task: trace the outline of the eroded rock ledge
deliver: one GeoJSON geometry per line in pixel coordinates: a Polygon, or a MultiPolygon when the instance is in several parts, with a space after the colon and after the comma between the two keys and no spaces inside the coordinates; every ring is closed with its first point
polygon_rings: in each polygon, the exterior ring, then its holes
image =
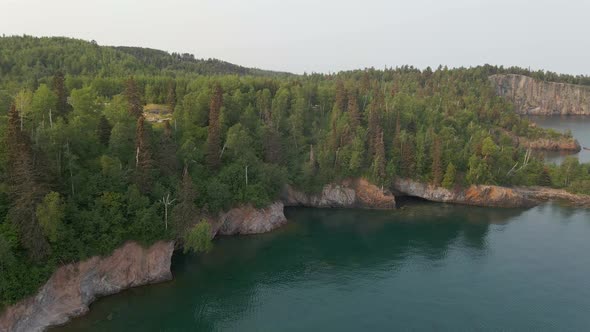
{"type": "Polygon", "coordinates": [[[395,197],[388,191],[378,187],[370,183],[364,179],[351,179],[343,181],[341,184],[329,184],[325,186],[319,194],[309,194],[299,191],[288,185],[284,188],[281,198],[286,206],[301,206],[323,208],[354,208],[387,209],[394,209],[396,206],[395,197]]]}
{"type": "Polygon", "coordinates": [[[590,87],[578,85],[539,81],[527,76],[512,74],[493,75],[489,78],[497,94],[513,102],[516,108],[516,112],[520,114],[541,115],[590,115],[590,87]]]}
{"type": "Polygon", "coordinates": [[[0,317],[0,331],[28,332],[43,331],[51,326],[64,324],[72,318],[82,315],[89,310],[89,305],[98,297],[113,294],[132,287],[172,280],[172,275],[170,270],[172,254],[174,250],[174,242],[159,242],[146,249],[134,242],[129,242],[116,250],[108,257],[93,257],[84,261],[63,266],[57,269],[36,296],[26,299],[11,307],[7,308],[0,317]]]}
{"type": "Polygon", "coordinates": [[[393,186],[395,191],[403,195],[419,197],[430,201],[489,207],[531,207],[544,202],[553,201],[561,201],[575,206],[586,207],[590,207],[590,196],[572,194],[564,190],[541,187],[515,187],[511,188],[491,185],[473,185],[469,187],[451,190],[441,187],[437,187],[430,184],[423,183],[409,179],[396,179],[393,186]]]}

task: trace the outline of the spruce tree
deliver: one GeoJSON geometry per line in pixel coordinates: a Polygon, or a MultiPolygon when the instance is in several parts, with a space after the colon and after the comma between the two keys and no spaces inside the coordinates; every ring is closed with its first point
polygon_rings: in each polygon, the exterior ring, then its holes
{"type": "Polygon", "coordinates": [[[126,82],[124,94],[126,97],[128,104],[128,110],[129,114],[136,118],[142,117],[143,113],[143,108],[139,91],[136,82],[132,76],[126,82]]]}
{"type": "Polygon", "coordinates": [[[50,247],[39,224],[35,211],[38,205],[49,191],[48,187],[35,165],[35,159],[31,144],[28,136],[20,130],[20,117],[13,103],[9,112],[9,116],[6,141],[8,146],[7,157],[7,166],[9,190],[12,199],[12,203],[8,212],[8,218],[17,228],[22,246],[27,250],[30,257],[35,260],[40,260],[49,254],[50,247]]]}

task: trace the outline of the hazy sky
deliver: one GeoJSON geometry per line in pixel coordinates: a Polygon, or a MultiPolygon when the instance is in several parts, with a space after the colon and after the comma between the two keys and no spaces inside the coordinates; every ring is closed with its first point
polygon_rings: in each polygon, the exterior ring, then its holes
{"type": "Polygon", "coordinates": [[[52,0],[0,0],[0,33],[42,36],[66,36],[98,41],[100,45],[129,45],[192,53],[199,57],[212,57],[247,66],[295,72],[325,72],[374,66],[378,68],[408,64],[422,68],[444,64],[454,67],[484,64],[514,65],[574,74],[590,74],[590,0],[406,0],[365,0],[359,1],[331,0],[52,0]]]}

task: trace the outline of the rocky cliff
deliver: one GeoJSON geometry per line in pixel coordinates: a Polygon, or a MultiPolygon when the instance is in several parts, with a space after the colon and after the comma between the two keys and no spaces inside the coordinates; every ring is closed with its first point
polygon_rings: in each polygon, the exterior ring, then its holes
{"type": "Polygon", "coordinates": [[[36,296],[26,299],[7,309],[0,317],[0,332],[21,331],[26,332],[43,331],[49,327],[65,323],[74,317],[82,315],[89,310],[89,305],[98,297],[113,294],[128,288],[169,280],[173,277],[170,270],[172,253],[174,249],[174,242],[159,242],[146,249],[134,242],[129,242],[106,257],[94,257],[82,262],[63,266],[56,270],[36,296]]]}
{"type": "Polygon", "coordinates": [[[515,104],[516,110],[520,114],[543,115],[590,115],[590,87],[578,85],[539,81],[527,76],[511,74],[503,74],[501,75],[493,75],[489,78],[497,94],[506,98],[515,104]]]}
{"type": "Polygon", "coordinates": [[[393,209],[396,205],[394,196],[389,192],[370,183],[364,179],[348,179],[339,184],[330,184],[325,186],[320,193],[314,194],[307,194],[297,190],[290,186],[285,187],[281,196],[282,200],[286,206],[300,206],[324,208],[333,208],[337,207],[344,208],[348,208],[355,207],[360,208],[383,209],[393,209]]]}
{"type": "Polygon", "coordinates": [[[590,196],[571,194],[564,190],[555,189],[543,187],[516,187],[512,188],[489,185],[473,185],[469,187],[450,190],[442,187],[438,187],[428,184],[415,181],[408,179],[396,179],[393,186],[395,191],[402,195],[415,196],[431,201],[479,206],[496,207],[530,207],[548,201],[560,201],[577,206],[590,207],[590,196]]]}
{"type": "Polygon", "coordinates": [[[222,235],[251,234],[256,234],[269,232],[283,225],[287,222],[283,212],[284,205],[280,201],[272,204],[268,207],[263,209],[256,209],[250,205],[234,208],[227,212],[220,215],[219,220],[216,224],[217,234],[222,235]]]}

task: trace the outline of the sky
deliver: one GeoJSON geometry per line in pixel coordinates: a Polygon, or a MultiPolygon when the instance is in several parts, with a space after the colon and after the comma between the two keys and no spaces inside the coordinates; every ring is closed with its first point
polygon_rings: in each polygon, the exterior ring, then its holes
{"type": "Polygon", "coordinates": [[[590,0],[379,0],[348,1],[344,0],[91,0],[0,0],[0,35],[64,36],[96,41],[101,45],[138,46],[192,54],[199,58],[217,58],[244,66],[298,73],[329,72],[370,67],[378,68],[411,65],[421,68],[445,65],[452,67],[481,65],[485,63],[508,66],[515,65],[536,70],[541,69],[570,74],[590,75],[590,0]]]}

